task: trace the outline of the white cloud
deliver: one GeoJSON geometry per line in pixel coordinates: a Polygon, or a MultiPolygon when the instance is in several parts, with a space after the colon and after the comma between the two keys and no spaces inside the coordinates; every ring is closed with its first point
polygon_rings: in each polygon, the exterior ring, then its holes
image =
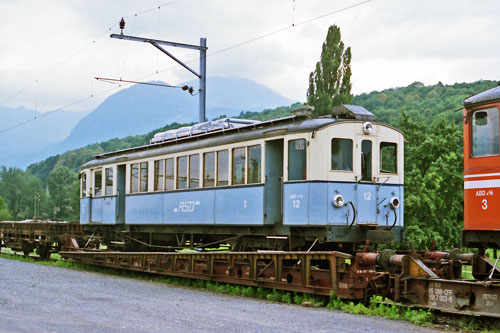
{"type": "MultiPolygon", "coordinates": [[[[61,107],[94,94],[111,89],[112,85],[91,80],[95,76],[130,79],[161,80],[174,84],[193,79],[193,75],[148,45],[110,39],[108,28],[113,25],[113,32],[119,32],[116,24],[122,16],[127,16],[125,33],[187,43],[198,44],[200,37],[207,37],[210,53],[309,19],[357,3],[357,1],[296,0],[293,12],[293,0],[235,2],[226,0],[182,0],[137,16],[132,15],[163,4],[165,0],[58,1],[54,0],[36,1],[19,0],[0,2],[2,40],[0,46],[0,103],[43,75],[41,80],[5,104],[11,106],[23,105],[43,111],[61,107]],[[66,62],[48,75],[44,75],[66,60],[66,62]],[[169,69],[148,77],[161,69],[169,69]]],[[[500,65],[497,59],[500,3],[496,1],[418,1],[406,0],[398,1],[376,0],[284,31],[207,58],[208,74],[216,76],[243,76],[264,84],[294,100],[304,100],[310,72],[318,60],[328,27],[332,24],[340,25],[344,43],[352,48],[353,93],[358,93],[405,85],[417,80],[429,85],[438,82],[448,83],[499,78],[500,65]]],[[[77,110],[92,108],[112,91],[70,107],[77,110]]],[[[181,60],[197,59],[197,53],[189,50],[170,49],[181,60]]],[[[188,64],[198,71],[197,61],[188,64]]]]}

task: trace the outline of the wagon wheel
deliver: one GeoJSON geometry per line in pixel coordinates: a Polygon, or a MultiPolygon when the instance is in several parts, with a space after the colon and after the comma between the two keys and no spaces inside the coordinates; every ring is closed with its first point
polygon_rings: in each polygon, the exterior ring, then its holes
{"type": "Polygon", "coordinates": [[[48,246],[44,244],[38,246],[37,251],[38,254],[40,259],[43,260],[49,260],[51,254],[49,250],[49,246],[48,246]]]}
{"type": "Polygon", "coordinates": [[[24,257],[28,257],[29,255],[33,250],[33,244],[27,242],[23,242],[21,247],[24,257]]]}

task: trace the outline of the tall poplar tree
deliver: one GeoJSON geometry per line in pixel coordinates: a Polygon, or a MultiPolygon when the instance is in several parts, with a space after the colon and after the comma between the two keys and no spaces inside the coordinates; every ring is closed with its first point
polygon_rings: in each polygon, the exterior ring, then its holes
{"type": "Polygon", "coordinates": [[[351,93],[351,84],[350,80],[351,74],[351,69],[350,65],[351,59],[351,51],[350,47],[345,48],[344,44],[341,40],[340,28],[333,24],[329,29],[326,39],[322,47],[321,59],[316,65],[315,70],[310,74],[309,81],[309,87],[307,93],[307,104],[316,107],[314,112],[316,116],[327,115],[331,113],[333,106],[351,103],[353,96],[351,93]]]}

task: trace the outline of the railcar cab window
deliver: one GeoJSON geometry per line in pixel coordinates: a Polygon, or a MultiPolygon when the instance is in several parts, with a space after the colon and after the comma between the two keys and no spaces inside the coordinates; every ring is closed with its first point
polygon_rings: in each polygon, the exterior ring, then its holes
{"type": "Polygon", "coordinates": [[[85,172],[81,174],[81,197],[83,198],[87,197],[87,173],[85,172]]]}
{"type": "Polygon", "coordinates": [[[199,156],[198,154],[194,154],[189,156],[189,188],[198,188],[200,184],[200,175],[199,177],[200,169],[200,161],[199,156]]]}
{"type": "Polygon", "coordinates": [[[188,157],[186,156],[182,156],[177,158],[177,189],[183,189],[187,188],[188,172],[188,157]]]}
{"type": "Polygon", "coordinates": [[[331,170],[340,171],[353,171],[353,141],[350,139],[337,138],[333,138],[331,142],[331,170]]]}
{"type": "Polygon", "coordinates": [[[216,186],[215,185],[215,175],[216,165],[215,156],[215,152],[209,152],[204,154],[203,161],[203,187],[207,187],[207,188],[216,186]]]}
{"type": "Polygon", "coordinates": [[[235,185],[241,184],[245,184],[245,180],[246,154],[246,148],[236,148],[233,149],[232,172],[232,184],[235,185]]]}
{"type": "Polygon", "coordinates": [[[97,170],[95,171],[94,172],[94,194],[93,192],[94,197],[102,196],[102,170],[97,170]]]}
{"type": "Polygon", "coordinates": [[[364,181],[372,181],[372,142],[369,140],[363,140],[361,146],[361,180],[364,181]]]}
{"type": "Polygon", "coordinates": [[[306,178],[306,160],[307,156],[306,151],[306,139],[297,139],[288,141],[288,181],[305,180],[306,178]]]}
{"type": "Polygon", "coordinates": [[[148,162],[139,163],[131,164],[131,180],[130,191],[131,193],[144,192],[148,192],[148,162]]]}
{"type": "Polygon", "coordinates": [[[380,142],[380,173],[397,173],[397,144],[388,142],[380,142]]]}
{"type": "Polygon", "coordinates": [[[472,140],[472,156],[475,157],[491,155],[499,155],[499,112],[497,107],[490,108],[476,111],[472,115],[472,134],[471,132],[472,140]]]}
{"type": "Polygon", "coordinates": [[[248,178],[248,184],[261,183],[261,145],[248,146],[248,175],[247,180],[248,178]]]}
{"type": "Polygon", "coordinates": [[[229,185],[229,176],[228,172],[229,166],[229,154],[228,150],[217,151],[217,186],[225,186],[229,185]]]}
{"type": "Polygon", "coordinates": [[[174,169],[174,158],[169,158],[165,160],[165,179],[166,177],[165,184],[165,189],[168,190],[173,190],[175,186],[174,169]]]}
{"type": "Polygon", "coordinates": [[[148,162],[144,162],[142,163],[141,164],[141,168],[140,172],[141,178],[141,192],[147,192],[148,190],[148,162]]]}
{"type": "Polygon", "coordinates": [[[112,167],[108,168],[105,168],[105,195],[112,195],[113,193],[113,185],[114,171],[112,167]]]}
{"type": "Polygon", "coordinates": [[[164,182],[165,168],[165,160],[158,160],[154,162],[154,191],[162,191],[164,190],[164,186],[165,180],[164,182]]]}

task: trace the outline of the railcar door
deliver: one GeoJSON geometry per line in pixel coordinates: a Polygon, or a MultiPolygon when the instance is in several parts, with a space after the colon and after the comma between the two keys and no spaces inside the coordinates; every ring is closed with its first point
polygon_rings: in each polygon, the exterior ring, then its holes
{"type": "Polygon", "coordinates": [[[372,152],[372,140],[362,140],[361,145],[361,178],[356,187],[357,196],[356,197],[357,218],[356,219],[358,224],[377,224],[376,188],[373,183],[372,166],[373,165],[372,160],[373,155],[372,152]]]}
{"type": "Polygon", "coordinates": [[[125,188],[126,174],[125,165],[117,165],[117,190],[116,213],[116,223],[125,223],[125,188]]]}
{"type": "Polygon", "coordinates": [[[265,197],[264,202],[265,206],[264,213],[264,218],[265,224],[270,224],[281,223],[283,214],[282,213],[282,191],[283,169],[283,151],[284,139],[279,139],[275,140],[266,141],[265,148],[265,197]]]}

